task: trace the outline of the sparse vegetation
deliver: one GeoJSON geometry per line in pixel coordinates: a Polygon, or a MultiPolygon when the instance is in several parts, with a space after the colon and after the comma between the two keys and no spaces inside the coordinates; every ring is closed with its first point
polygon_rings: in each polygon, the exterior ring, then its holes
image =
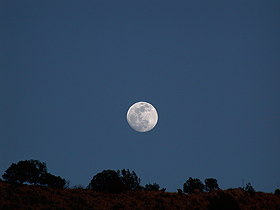
{"type": "Polygon", "coordinates": [[[241,188],[233,188],[226,190],[219,189],[216,179],[212,178],[205,179],[205,185],[198,179],[189,178],[184,184],[183,189],[186,194],[179,188],[176,193],[165,192],[166,188],[160,188],[158,183],[146,184],[144,188],[140,184],[140,180],[135,172],[123,169],[122,171],[105,170],[95,175],[86,189],[80,185],[75,186],[70,189],[65,187],[65,179],[48,173],[46,169],[46,164],[39,161],[30,160],[28,161],[21,161],[17,164],[13,164],[8,168],[3,176],[4,181],[0,179],[0,209],[102,209],[194,209],[206,209],[213,210],[226,209],[230,210],[247,209],[254,209],[258,210],[265,209],[279,209],[280,203],[279,194],[280,190],[276,189],[274,194],[270,193],[256,192],[250,183],[247,183],[245,190],[241,188]],[[209,192],[203,193],[204,189],[209,192]]]}
{"type": "Polygon", "coordinates": [[[141,210],[160,209],[166,209],[170,210],[179,209],[213,209],[217,210],[222,209],[254,209],[258,210],[265,209],[279,209],[280,203],[279,196],[271,193],[256,192],[255,196],[251,197],[242,189],[220,190],[214,190],[204,193],[182,194],[158,191],[127,191],[123,193],[111,194],[113,193],[94,192],[90,189],[67,189],[63,188],[59,189],[51,188],[44,186],[25,185],[25,184],[16,186],[12,184],[0,180],[0,209],[85,209],[137,209],[141,210]]]}

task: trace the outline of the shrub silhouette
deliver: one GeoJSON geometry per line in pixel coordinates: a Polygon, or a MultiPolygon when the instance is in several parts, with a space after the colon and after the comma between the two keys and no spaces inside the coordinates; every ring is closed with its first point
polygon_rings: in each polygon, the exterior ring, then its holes
{"type": "Polygon", "coordinates": [[[13,163],[12,164],[5,172],[2,176],[4,181],[6,181],[15,184],[22,184],[26,183],[38,185],[46,185],[50,187],[60,188],[64,187],[66,183],[64,178],[63,180],[59,175],[58,177],[53,175],[49,173],[47,173],[47,170],[46,163],[31,159],[32,160],[19,161],[17,164],[13,163]]]}
{"type": "Polygon", "coordinates": [[[208,209],[211,210],[240,210],[239,204],[238,203],[233,196],[232,196],[228,194],[223,192],[219,192],[218,195],[217,195],[210,199],[208,209]]]}
{"type": "Polygon", "coordinates": [[[211,191],[217,189],[218,189],[218,187],[217,180],[213,178],[208,178],[204,180],[205,184],[205,190],[207,191],[211,191]]]}
{"type": "Polygon", "coordinates": [[[151,183],[145,185],[145,190],[150,191],[159,191],[160,187],[160,185],[156,183],[151,184],[151,183]]]}
{"type": "Polygon", "coordinates": [[[204,187],[204,185],[199,179],[190,177],[189,178],[183,185],[183,191],[186,193],[194,193],[195,189],[197,189],[201,192],[205,191],[204,190],[205,185],[204,187]]]}
{"type": "Polygon", "coordinates": [[[245,189],[246,192],[250,194],[251,198],[252,197],[255,195],[255,190],[252,186],[251,183],[247,183],[245,189]]]}
{"type": "Polygon", "coordinates": [[[178,195],[182,195],[182,190],[181,189],[177,189],[178,195]]]}

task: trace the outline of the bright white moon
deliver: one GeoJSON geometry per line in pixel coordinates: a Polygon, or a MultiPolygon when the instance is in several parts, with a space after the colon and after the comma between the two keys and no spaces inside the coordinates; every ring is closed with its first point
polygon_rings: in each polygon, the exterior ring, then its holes
{"type": "Polygon", "coordinates": [[[137,102],[130,107],[127,113],[127,120],[130,126],[135,130],[139,132],[145,132],[149,131],[154,128],[157,123],[158,119],[158,115],[156,109],[150,104],[146,102],[137,102]]]}

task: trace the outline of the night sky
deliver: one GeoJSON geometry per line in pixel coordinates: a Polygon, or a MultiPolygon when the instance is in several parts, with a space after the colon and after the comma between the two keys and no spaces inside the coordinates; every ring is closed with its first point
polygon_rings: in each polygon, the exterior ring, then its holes
{"type": "Polygon", "coordinates": [[[242,178],[245,184],[249,181],[257,191],[272,192],[280,186],[280,58],[280,1],[135,1],[48,1],[8,1],[0,0],[0,89],[1,93],[0,108],[0,176],[13,163],[23,160],[35,159],[46,163],[50,173],[70,180],[70,185],[88,185],[93,176],[104,170],[128,169],[135,172],[141,180],[141,185],[155,182],[172,193],[181,188],[189,177],[198,178],[203,181],[207,178],[216,178],[221,189],[242,187],[242,178]],[[139,101],[148,101],[158,110],[159,120],[155,128],[145,133],[135,132],[127,123],[126,114],[130,106],[139,101]]]}

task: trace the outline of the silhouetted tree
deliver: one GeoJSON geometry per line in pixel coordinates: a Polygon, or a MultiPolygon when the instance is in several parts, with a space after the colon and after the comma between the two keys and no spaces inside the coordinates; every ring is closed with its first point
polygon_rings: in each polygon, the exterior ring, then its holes
{"type": "Polygon", "coordinates": [[[17,164],[13,163],[12,164],[5,172],[2,176],[4,180],[13,183],[17,183],[22,184],[26,183],[38,185],[44,185],[55,188],[62,188],[64,187],[66,183],[65,179],[63,179],[59,176],[55,176],[47,172],[47,170],[46,163],[31,159],[32,160],[19,161],[17,164]]]}
{"type": "MultiPolygon", "coordinates": [[[[139,189],[140,183],[140,178],[138,178],[138,177],[134,171],[131,172],[128,170],[123,169],[121,172],[121,180],[124,186],[124,189],[127,190],[135,191],[135,190],[139,189]]],[[[120,173],[119,170],[118,173],[120,173]]]]}
{"type": "Polygon", "coordinates": [[[88,186],[88,188],[93,190],[94,191],[102,192],[119,193],[123,190],[124,186],[119,173],[113,170],[103,170],[103,171],[95,175],[88,186]]]}
{"type": "Polygon", "coordinates": [[[103,170],[102,172],[95,175],[88,186],[88,188],[89,188],[95,191],[104,192],[118,193],[122,191],[129,190],[133,191],[137,190],[141,190],[143,188],[140,184],[140,180],[134,171],[130,172],[129,169],[125,170],[124,168],[122,171],[118,170],[117,172],[113,170],[103,170]]]}
{"type": "Polygon", "coordinates": [[[280,195],[280,190],[278,189],[276,189],[274,193],[276,195],[280,195]]]}
{"type": "Polygon", "coordinates": [[[218,184],[216,179],[212,178],[209,178],[205,179],[205,190],[207,191],[211,191],[217,189],[218,189],[218,184]]]}
{"type": "Polygon", "coordinates": [[[66,183],[65,179],[61,178],[60,176],[56,176],[49,173],[46,173],[42,180],[42,184],[43,184],[49,187],[54,188],[63,188],[66,184],[66,183]]]}
{"type": "Polygon", "coordinates": [[[9,182],[22,184],[25,183],[36,184],[34,185],[39,184],[42,182],[42,178],[47,172],[46,164],[43,162],[38,161],[40,160],[30,160],[20,161],[16,164],[13,163],[5,172],[2,176],[4,180],[9,182]]]}
{"type": "Polygon", "coordinates": [[[203,192],[204,188],[204,185],[199,179],[195,178],[193,179],[192,177],[188,177],[190,178],[183,184],[183,191],[186,193],[194,193],[195,189],[197,189],[201,192],[203,192]]]}

